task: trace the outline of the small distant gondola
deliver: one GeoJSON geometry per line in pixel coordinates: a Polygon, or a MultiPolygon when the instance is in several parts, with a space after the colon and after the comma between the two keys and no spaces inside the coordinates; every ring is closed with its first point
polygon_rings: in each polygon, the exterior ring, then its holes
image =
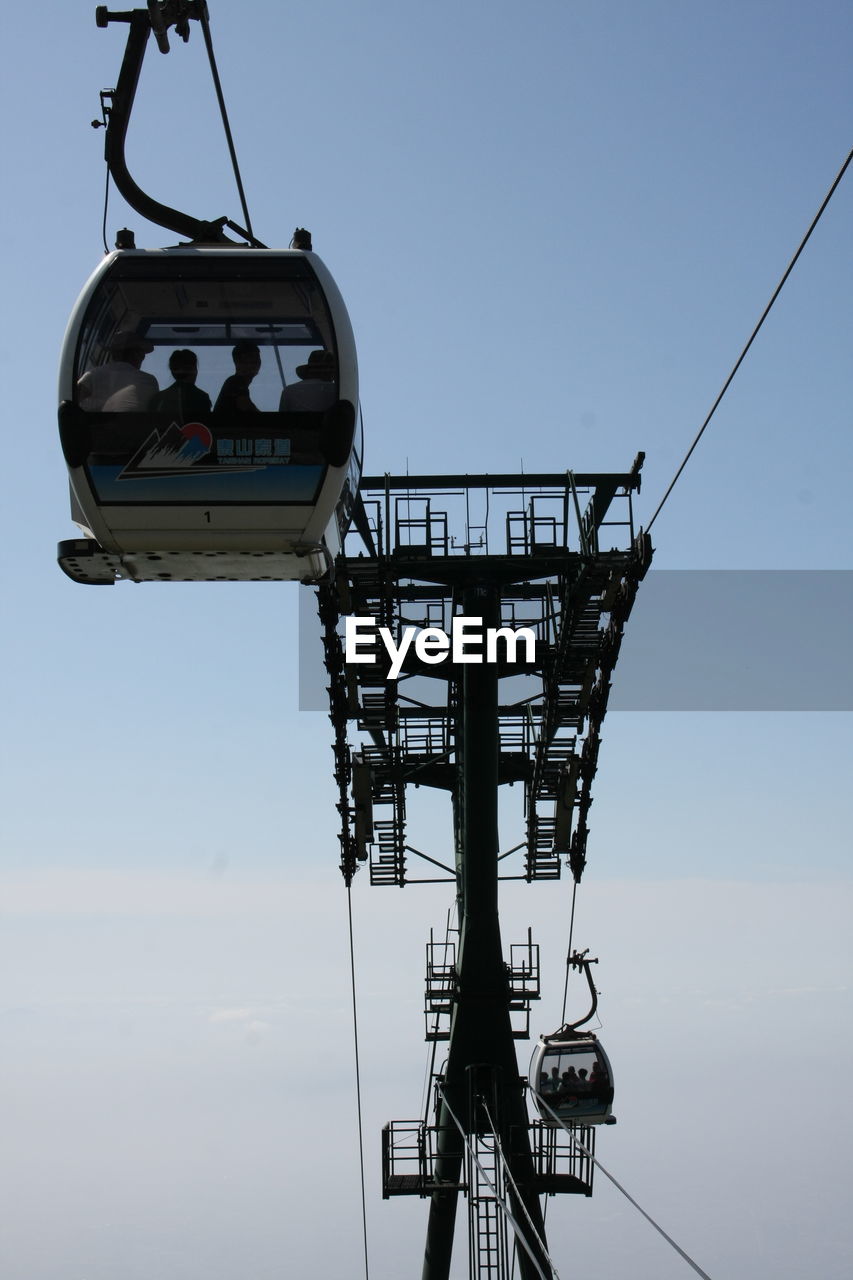
{"type": "Polygon", "coordinates": [[[118,576],[138,581],[282,578],[314,581],[325,573],[352,515],[362,460],[355,342],[344,302],[327,268],[313,252],[296,249],[278,251],[234,245],[117,251],[107,256],[86,284],[71,316],[61,356],[58,424],[71,487],[72,516],[86,537],[61,546],[60,561],[76,580],[112,582],[118,576]],[[176,376],[176,359],[196,364],[192,377],[176,376]]]}
{"type": "Polygon", "coordinates": [[[553,1124],[556,1120],[584,1125],[615,1123],[612,1111],[614,1092],[612,1067],[603,1047],[595,1034],[577,1029],[592,1018],[597,1008],[597,994],[591,976],[590,965],[595,963],[576,951],[568,963],[585,972],[592,997],[592,1007],[585,1017],[572,1024],[566,1024],[553,1034],[541,1037],[533,1052],[529,1070],[530,1089],[533,1100],[543,1120],[553,1124]]]}

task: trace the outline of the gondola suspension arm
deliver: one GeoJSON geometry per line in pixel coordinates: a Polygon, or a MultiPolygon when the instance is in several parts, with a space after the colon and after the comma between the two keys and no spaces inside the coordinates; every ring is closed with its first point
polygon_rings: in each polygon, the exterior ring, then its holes
{"type": "MultiPolygon", "coordinates": [[[[598,1003],[598,992],[594,985],[591,973],[591,965],[599,962],[597,958],[587,959],[588,949],[581,952],[574,951],[567,959],[567,974],[569,968],[581,969],[585,974],[589,988],[591,999],[591,1007],[585,1016],[571,1023],[565,1023],[553,1036],[545,1037],[546,1041],[556,1039],[569,1032],[575,1031],[593,1018],[596,1012],[598,1003]]],[[[565,1002],[562,1015],[565,1016],[565,1002]]]]}
{"type": "MultiPolygon", "coordinates": [[[[110,12],[105,5],[96,7],[96,23],[101,29],[113,22],[127,23],[130,29],[116,88],[101,95],[106,119],[105,157],[109,172],[119,192],[129,205],[148,220],[198,243],[236,243],[225,236],[222,228],[227,227],[256,247],[265,247],[251,233],[224,216],[211,221],[196,218],[153,199],[140,188],[129,172],[125,156],[126,135],[149,36],[153,30],[160,52],[169,52],[168,27],[174,26],[176,33],[185,41],[189,38],[189,20],[206,21],[206,7],[203,0],[149,0],[148,8],[121,12],[110,12]]],[[[228,137],[233,160],[233,144],[228,137]]]]}

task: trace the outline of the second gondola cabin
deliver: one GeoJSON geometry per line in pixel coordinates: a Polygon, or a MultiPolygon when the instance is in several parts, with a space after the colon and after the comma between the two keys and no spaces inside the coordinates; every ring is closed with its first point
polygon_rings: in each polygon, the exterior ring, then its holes
{"type": "Polygon", "coordinates": [[[612,1067],[600,1042],[594,1034],[565,1030],[555,1035],[541,1038],[535,1048],[531,1059],[529,1079],[534,1102],[543,1120],[555,1124],[555,1119],[584,1125],[613,1123],[612,1106],[614,1096],[612,1067]]]}
{"type": "Polygon", "coordinates": [[[351,518],[361,472],[362,450],[355,341],[343,299],[323,262],[311,251],[189,246],[156,250],[119,250],[107,256],[86,284],[69,321],[59,367],[59,427],[70,480],[72,515],[84,537],[60,544],[60,564],[69,575],[80,582],[292,579],[315,582],[328,571],[351,518]]]}

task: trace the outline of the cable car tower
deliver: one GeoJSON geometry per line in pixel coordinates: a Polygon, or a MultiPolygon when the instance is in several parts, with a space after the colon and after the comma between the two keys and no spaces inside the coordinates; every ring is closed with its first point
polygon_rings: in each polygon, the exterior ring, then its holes
{"type": "MultiPolygon", "coordinates": [[[[648,535],[635,528],[633,506],[644,454],[623,474],[365,476],[360,484],[368,528],[351,533],[331,575],[318,586],[341,818],[341,870],[348,886],[360,864],[368,864],[371,885],[415,884],[410,866],[422,859],[455,886],[459,926],[454,942],[430,942],[427,951],[426,1012],[428,1042],[447,1041],[447,1062],[433,1073],[433,1109],[417,1121],[392,1121],[383,1132],[383,1196],[417,1195],[430,1201],[422,1280],[449,1278],[459,1193],[468,1196],[469,1274],[479,1280],[509,1280],[515,1248],[522,1280],[552,1276],[539,1197],[559,1193],[592,1194],[594,1122],[609,1119],[609,1103],[571,1126],[576,1137],[548,1119],[529,1121],[525,1080],[518,1069],[514,1039],[527,1038],[530,1002],[539,996],[538,952],[530,937],[504,958],[498,914],[500,879],[555,880],[566,860],[576,883],[585,868],[589,810],[604,715],[624,627],[653,553],[648,535]],[[452,865],[409,844],[406,825],[406,791],[413,783],[449,793],[453,808],[455,855],[452,865]],[[522,785],[526,834],[523,845],[501,853],[498,834],[498,788],[515,782],[522,785]],[[493,662],[480,660],[439,641],[464,619],[494,641],[493,662]],[[347,643],[347,619],[354,635],[370,638],[372,624],[395,643],[376,646],[372,662],[347,643]],[[533,646],[502,652],[500,630],[533,633],[533,646]],[[520,875],[502,876],[503,861],[514,853],[524,859],[520,875]],[[420,647],[412,646],[412,628],[424,633],[420,647]]],[[[571,1028],[573,1053],[596,1040],[571,1028]]]]}

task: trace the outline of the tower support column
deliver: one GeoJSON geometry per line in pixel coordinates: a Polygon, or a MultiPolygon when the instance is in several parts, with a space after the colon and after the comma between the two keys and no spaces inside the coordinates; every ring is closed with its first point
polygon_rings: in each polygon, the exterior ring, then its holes
{"type": "MultiPolygon", "coordinates": [[[[498,797],[499,729],[497,665],[475,661],[464,666],[459,710],[456,800],[456,861],[460,924],[456,1003],[451,1024],[447,1067],[438,1115],[437,1177],[451,1185],[432,1194],[422,1280],[448,1280],[458,1195],[453,1185],[460,1181],[464,1152],[463,1140],[450,1113],[451,1109],[468,1136],[488,1131],[485,1113],[479,1102],[481,1090],[524,1207],[523,1211],[512,1193],[514,1215],[544,1273],[548,1269],[539,1240],[544,1241],[544,1222],[534,1184],[526,1105],[518,1070],[509,1009],[510,989],[502,952],[498,908],[498,797]]],[[[484,628],[500,626],[500,594],[496,585],[466,587],[463,596],[464,616],[482,618],[484,628]]],[[[518,1249],[521,1280],[539,1280],[541,1273],[524,1249],[518,1249]]]]}

